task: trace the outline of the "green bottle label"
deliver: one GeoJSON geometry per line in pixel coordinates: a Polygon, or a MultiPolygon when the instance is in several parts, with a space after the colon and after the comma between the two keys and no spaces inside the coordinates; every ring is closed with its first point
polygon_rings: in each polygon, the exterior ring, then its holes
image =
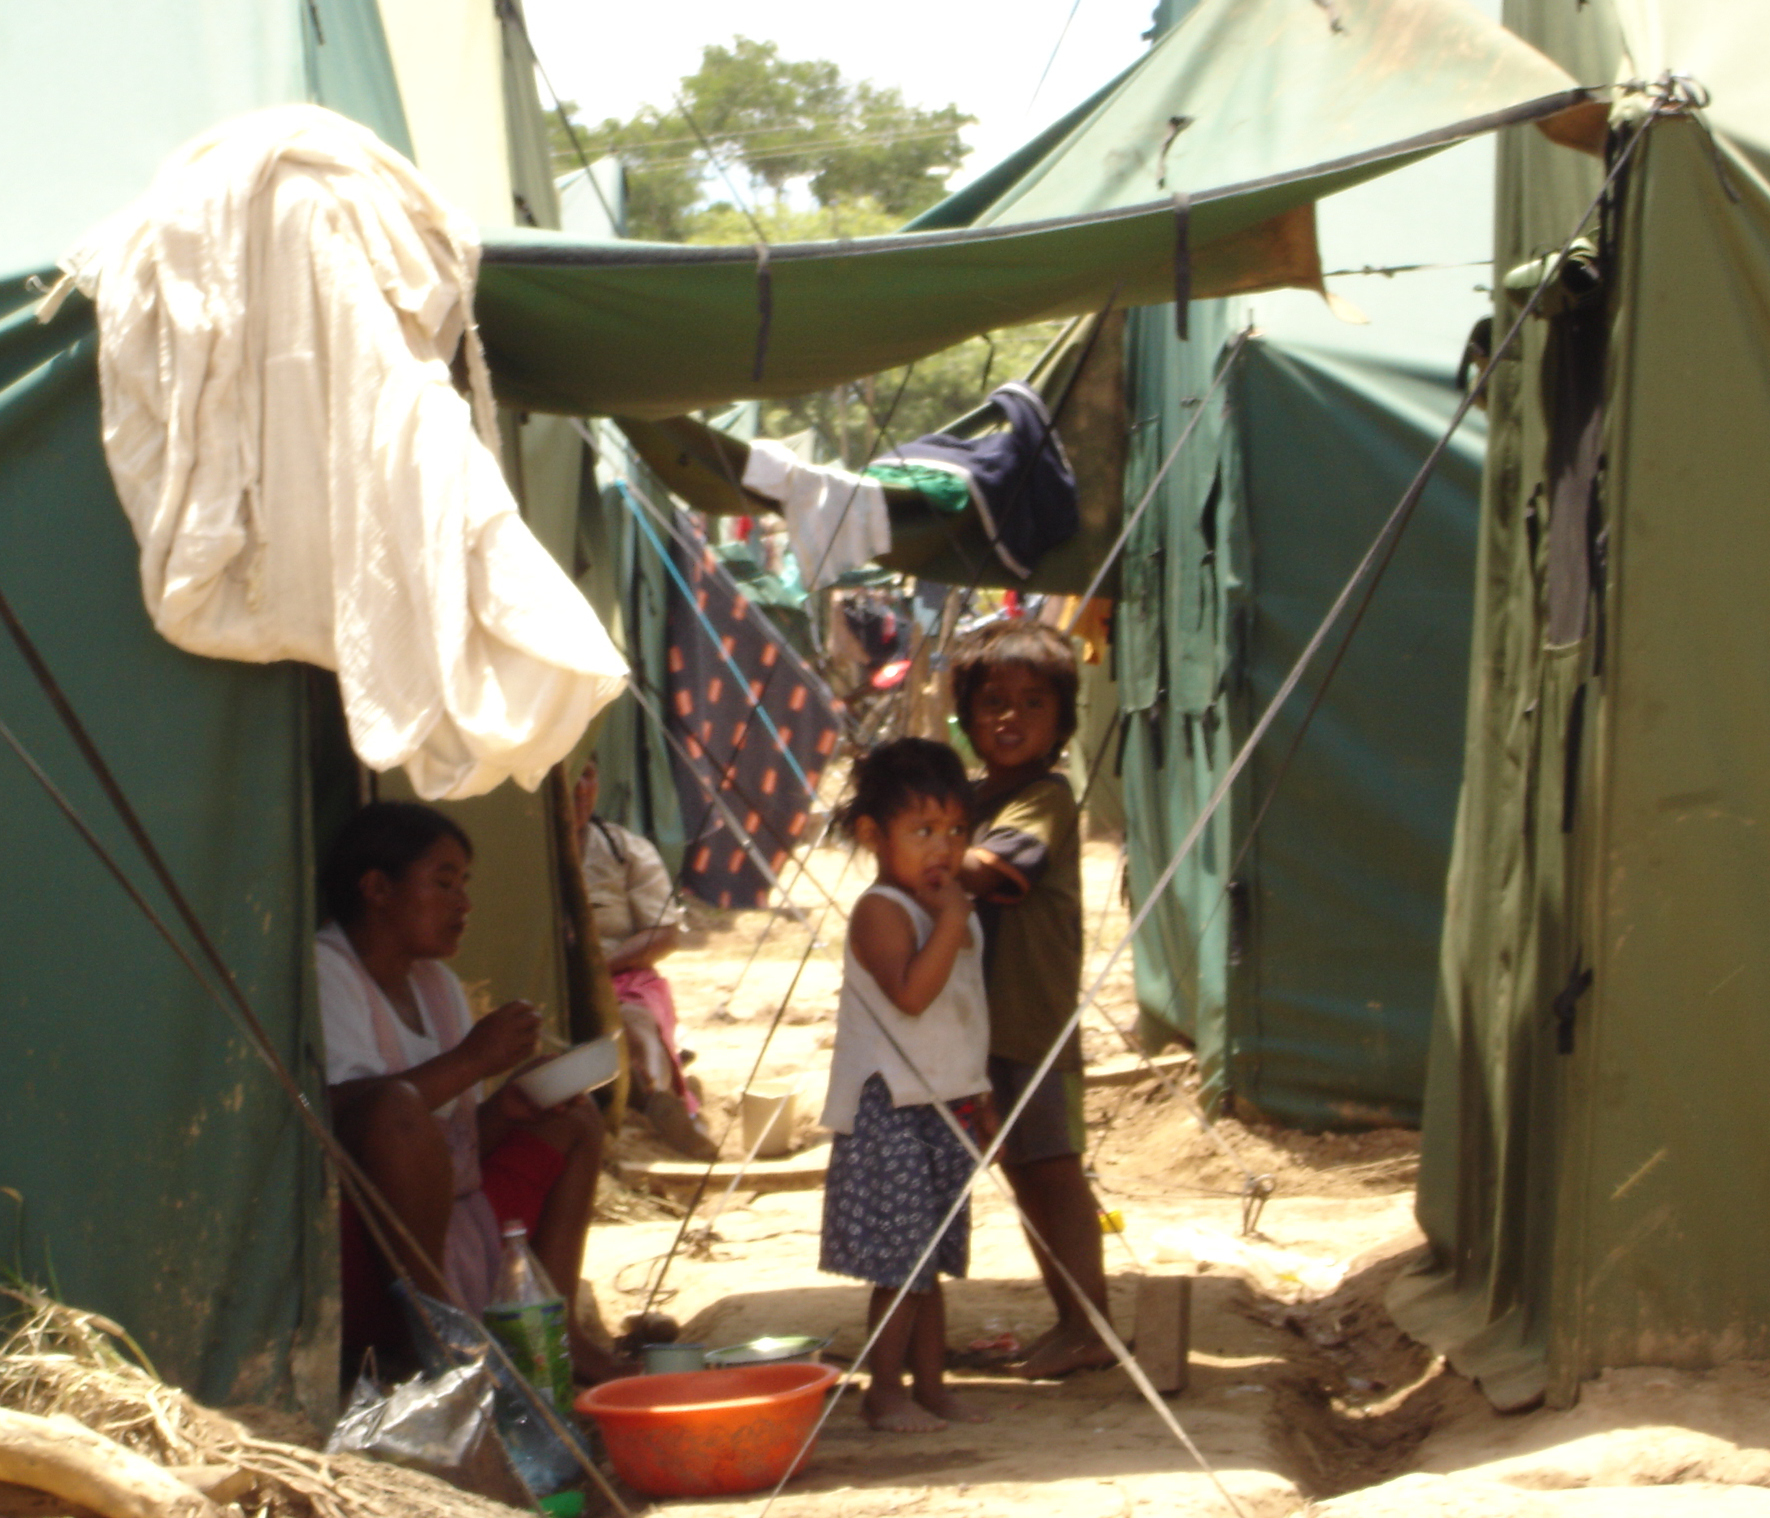
{"type": "Polygon", "coordinates": [[[547,1303],[522,1305],[507,1303],[494,1304],[485,1310],[485,1325],[507,1351],[517,1370],[561,1413],[570,1409],[572,1396],[570,1359],[567,1347],[564,1302],[557,1298],[547,1303]]]}

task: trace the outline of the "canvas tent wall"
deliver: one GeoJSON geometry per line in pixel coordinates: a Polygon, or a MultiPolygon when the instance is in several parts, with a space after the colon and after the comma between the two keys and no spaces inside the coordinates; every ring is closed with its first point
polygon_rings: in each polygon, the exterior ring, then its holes
{"type": "MultiPolygon", "coordinates": [[[[1500,1405],[1572,1400],[1582,1379],[1606,1367],[1650,1362],[1695,1366],[1770,1354],[1769,1222],[1761,1092],[1770,1073],[1764,827],[1770,794],[1764,578],[1770,543],[1762,499],[1770,462],[1770,107],[1757,61],[1770,34],[1760,10],[1736,5],[1511,1],[1507,21],[1586,80],[1645,79],[1683,70],[1713,102],[1705,121],[1680,110],[1645,127],[1598,230],[1597,279],[1582,301],[1562,297],[1498,373],[1482,522],[1465,785],[1459,811],[1429,1087],[1419,1213],[1432,1247],[1425,1273],[1398,1284],[1391,1304],[1405,1328],[1443,1350],[1500,1405]]],[[[1516,135],[1502,143],[1495,269],[1502,274],[1559,246],[1598,187],[1605,165],[1516,135]]],[[[1613,109],[1610,154],[1624,151],[1651,98],[1624,92],[1613,109]]],[[[1519,308],[1501,299],[1496,327],[1519,308]]]]}
{"type": "MultiPolygon", "coordinates": [[[[1436,268],[1486,257],[1491,146],[1473,143],[1317,205],[1327,266],[1434,265],[1389,278],[1333,281],[1335,292],[1367,302],[1376,320],[1362,327],[1334,320],[1316,294],[1284,292],[1192,304],[1188,340],[1177,338],[1172,306],[1129,312],[1124,341],[1125,512],[1156,491],[1117,568],[1114,668],[1122,724],[1103,763],[1121,772],[1132,900],[1142,903],[1305,639],[1452,414],[1454,373],[1469,324],[1481,313],[1477,270],[1436,268]],[[1228,373],[1217,379],[1250,322],[1259,329],[1228,373]]],[[[1314,1127],[1418,1121],[1459,746],[1481,428],[1478,420],[1459,435],[1371,617],[1245,859],[1236,862],[1302,713],[1301,699],[1277,728],[1147,919],[1135,947],[1143,1040],[1157,1046],[1180,1034],[1197,1043],[1209,1098],[1314,1127]]],[[[1087,139],[1111,140],[1136,100],[1100,97],[1015,175],[1000,171],[923,221],[999,215],[1086,162],[1087,139]]],[[[1186,47],[1200,72],[1235,69],[1237,48],[1211,12],[1173,0],[1157,8],[1158,53],[1186,47]]],[[[1215,92],[1202,87],[1199,119],[1178,139],[1209,155],[1215,92]]],[[[1298,47],[1323,41],[1286,10],[1298,47]]],[[[1329,45],[1321,67],[1357,69],[1329,45]]]]}
{"type": "MultiPolygon", "coordinates": [[[[1405,272],[1332,279],[1335,294],[1367,307],[1368,325],[1337,320],[1319,299],[1287,291],[1229,303],[1187,344],[1154,312],[1134,313],[1130,333],[1132,414],[1139,424],[1126,500],[1136,502],[1185,428],[1244,326],[1256,328],[1193,438],[1128,548],[1119,655],[1127,812],[1141,820],[1128,839],[1133,899],[1141,902],[1366,546],[1452,417],[1456,363],[1482,301],[1490,234],[1491,144],[1479,142],[1321,203],[1323,258],[1330,270],[1402,266],[1405,272]]],[[[1150,915],[1135,947],[1143,1041],[1156,1046],[1178,1033],[1197,1044],[1207,1097],[1265,1117],[1311,1127],[1417,1123],[1423,1092],[1444,880],[1456,797],[1483,427],[1476,414],[1440,465],[1383,587],[1300,746],[1291,751],[1316,679],[1290,702],[1175,883],[1150,915]]]]}
{"type": "MultiPolygon", "coordinates": [[[[1299,747],[1291,751],[1315,682],[1293,698],[1141,931],[1135,946],[1142,1043],[1157,1048],[1178,1033],[1196,1045],[1208,1100],[1268,1119],[1314,1128],[1417,1123],[1458,764],[1480,435],[1468,428],[1436,476],[1380,595],[1299,747]]],[[[1171,473],[1127,551],[1126,588],[1117,627],[1132,900],[1143,901],[1333,598],[1451,415],[1455,346],[1419,370],[1293,342],[1261,325],[1193,436],[1191,467],[1171,473]]],[[[1133,393],[1158,422],[1134,456],[1127,493],[1139,493],[1200,404],[1248,312],[1230,310],[1192,340],[1198,354],[1175,353],[1171,332],[1149,321],[1132,326],[1133,393]]]]}
{"type": "MultiPolygon", "coordinates": [[[[555,215],[534,85],[516,11],[464,5],[452,57],[402,8],[390,35],[369,0],[300,0],[244,15],[168,0],[156,4],[8,11],[0,20],[0,116],[16,140],[54,143],[55,151],[14,155],[0,188],[0,570],[4,585],[286,1059],[319,1105],[324,1079],[311,970],[315,853],[360,793],[330,680],[288,664],[263,667],[191,658],[154,635],[142,606],[133,542],[101,453],[91,309],[75,300],[50,327],[37,326],[28,276],[45,271],[76,235],[138,194],[164,156],[213,121],[269,104],[310,99],[356,117],[417,161],[488,226],[511,226],[525,205],[555,215]],[[86,91],[70,92],[46,63],[77,48],[86,91]],[[451,122],[484,120],[498,130],[450,133],[451,122]],[[396,73],[419,108],[411,133],[396,73]]],[[[9,755],[0,768],[0,836],[30,877],[0,900],[0,1026],[14,1055],[0,1071],[0,1184],[24,1200],[0,1199],[6,1264],[127,1325],[168,1377],[217,1402],[300,1397],[322,1413],[335,1393],[337,1344],[332,1204],[316,1152],[263,1067],[9,755]]],[[[562,947],[556,820],[546,797],[508,788],[459,809],[478,845],[480,913],[457,968],[490,999],[527,992],[559,1013],[581,999],[562,947]]],[[[27,669],[8,644],[0,648],[0,714],[128,863],[134,856],[27,669]]],[[[513,474],[532,526],[564,560],[576,550],[577,440],[559,467],[557,421],[512,434],[513,474]]]]}
{"type": "MultiPolygon", "coordinates": [[[[375,9],[355,0],[242,9],[179,5],[9,7],[0,22],[0,116],[12,140],[55,147],[11,156],[0,189],[0,570],[5,589],[263,1018],[279,1051],[318,1101],[323,1081],[311,981],[313,838],[308,756],[317,713],[303,669],[207,661],[175,650],[152,631],[142,605],[134,543],[101,454],[91,310],[79,304],[39,329],[24,276],[47,268],[73,237],[136,194],[165,154],[218,117],[272,103],[315,98],[367,121],[390,143],[410,148],[375,9]],[[78,44],[78,69],[55,67],[78,44]]],[[[326,1185],[314,1150],[264,1068],[9,755],[0,759],[0,834],[15,876],[0,898],[0,1019],[9,1055],[0,1065],[0,1182],[23,1200],[0,1199],[6,1265],[128,1325],[166,1376],[215,1401],[262,1401],[300,1391],[322,1409],[336,1385],[336,1286],[326,1185]]],[[[146,875],[24,664],[8,642],[0,647],[0,717],[41,760],[140,880],[146,875]]]]}

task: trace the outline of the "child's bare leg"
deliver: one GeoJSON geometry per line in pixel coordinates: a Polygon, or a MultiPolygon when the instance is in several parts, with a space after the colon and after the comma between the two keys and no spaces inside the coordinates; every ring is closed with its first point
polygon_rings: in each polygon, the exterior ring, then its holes
{"type": "MultiPolygon", "coordinates": [[[[1006,1167],[1016,1198],[1056,1259],[1068,1271],[1086,1297],[1105,1315],[1107,1306],[1102,1237],[1099,1230],[1097,1205],[1084,1173],[1080,1156],[1068,1155],[1006,1167]]],[[[1041,1270],[1059,1315],[1055,1331],[1038,1341],[1019,1372],[1030,1379],[1060,1376],[1078,1369],[1107,1366],[1116,1362],[1113,1352],[1098,1335],[1070,1288],[1048,1261],[1040,1259],[1041,1270]]],[[[1044,1253],[1035,1245],[1035,1257],[1044,1253]]]]}
{"type": "MultiPolygon", "coordinates": [[[[917,1403],[904,1386],[904,1372],[921,1310],[929,1294],[909,1292],[880,1332],[867,1359],[871,1382],[862,1399],[863,1414],[873,1428],[893,1432],[933,1432],[945,1427],[946,1421],[917,1403]]],[[[897,1293],[894,1288],[874,1287],[868,1313],[869,1336],[883,1318],[897,1293]]]]}
{"type": "MultiPolygon", "coordinates": [[[[1034,1231],[1042,1238],[1047,1234],[1049,1223],[1044,1195],[1031,1184],[1024,1173],[1028,1167],[1014,1165],[1004,1161],[1002,1167],[1024,1218],[1027,1241],[1046,1290],[1054,1305],[1068,1302],[1067,1291],[1049,1256],[1035,1240],[1034,1231]]],[[[1064,1331],[1067,1325],[1061,1318],[1020,1349],[1017,1358],[1023,1362],[1038,1354],[1064,1331]]]]}
{"type": "Polygon", "coordinates": [[[946,1349],[946,1318],[943,1293],[938,1281],[929,1292],[920,1296],[908,1347],[914,1402],[943,1420],[971,1423],[989,1422],[989,1416],[955,1396],[944,1381],[946,1349]]]}

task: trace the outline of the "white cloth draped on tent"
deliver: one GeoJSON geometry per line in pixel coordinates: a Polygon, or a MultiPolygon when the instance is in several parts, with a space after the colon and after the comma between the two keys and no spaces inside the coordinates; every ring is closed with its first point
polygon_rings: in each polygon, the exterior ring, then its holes
{"type": "Polygon", "coordinates": [[[752,441],[741,483],[747,488],[780,503],[792,546],[810,590],[826,588],[847,571],[890,552],[893,537],[883,487],[837,466],[806,463],[788,445],[765,438],[752,441]]]}
{"type": "Polygon", "coordinates": [[[111,473],[140,545],[143,594],[155,628],[178,647],[206,656],[260,662],[295,658],[337,671],[354,750],[374,770],[405,766],[418,793],[429,799],[475,796],[511,777],[532,790],[624,683],[625,665],[590,606],[524,523],[499,466],[492,397],[471,311],[479,248],[472,222],[440,198],[415,168],[364,128],[315,106],[264,109],[208,131],[173,156],[139,200],[86,236],[62,265],[97,305],[104,444],[111,473]],[[450,364],[463,353],[471,402],[457,388],[450,364]]]}

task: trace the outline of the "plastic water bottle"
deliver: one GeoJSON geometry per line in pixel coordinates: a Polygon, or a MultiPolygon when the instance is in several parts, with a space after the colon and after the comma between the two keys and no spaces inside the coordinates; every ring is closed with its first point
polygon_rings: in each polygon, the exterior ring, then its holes
{"type": "Polygon", "coordinates": [[[566,1304],[528,1245],[526,1226],[518,1220],[503,1225],[504,1251],[492,1299],[483,1321],[509,1355],[519,1373],[560,1412],[569,1411],[572,1398],[571,1364],[567,1345],[566,1304]]]}

